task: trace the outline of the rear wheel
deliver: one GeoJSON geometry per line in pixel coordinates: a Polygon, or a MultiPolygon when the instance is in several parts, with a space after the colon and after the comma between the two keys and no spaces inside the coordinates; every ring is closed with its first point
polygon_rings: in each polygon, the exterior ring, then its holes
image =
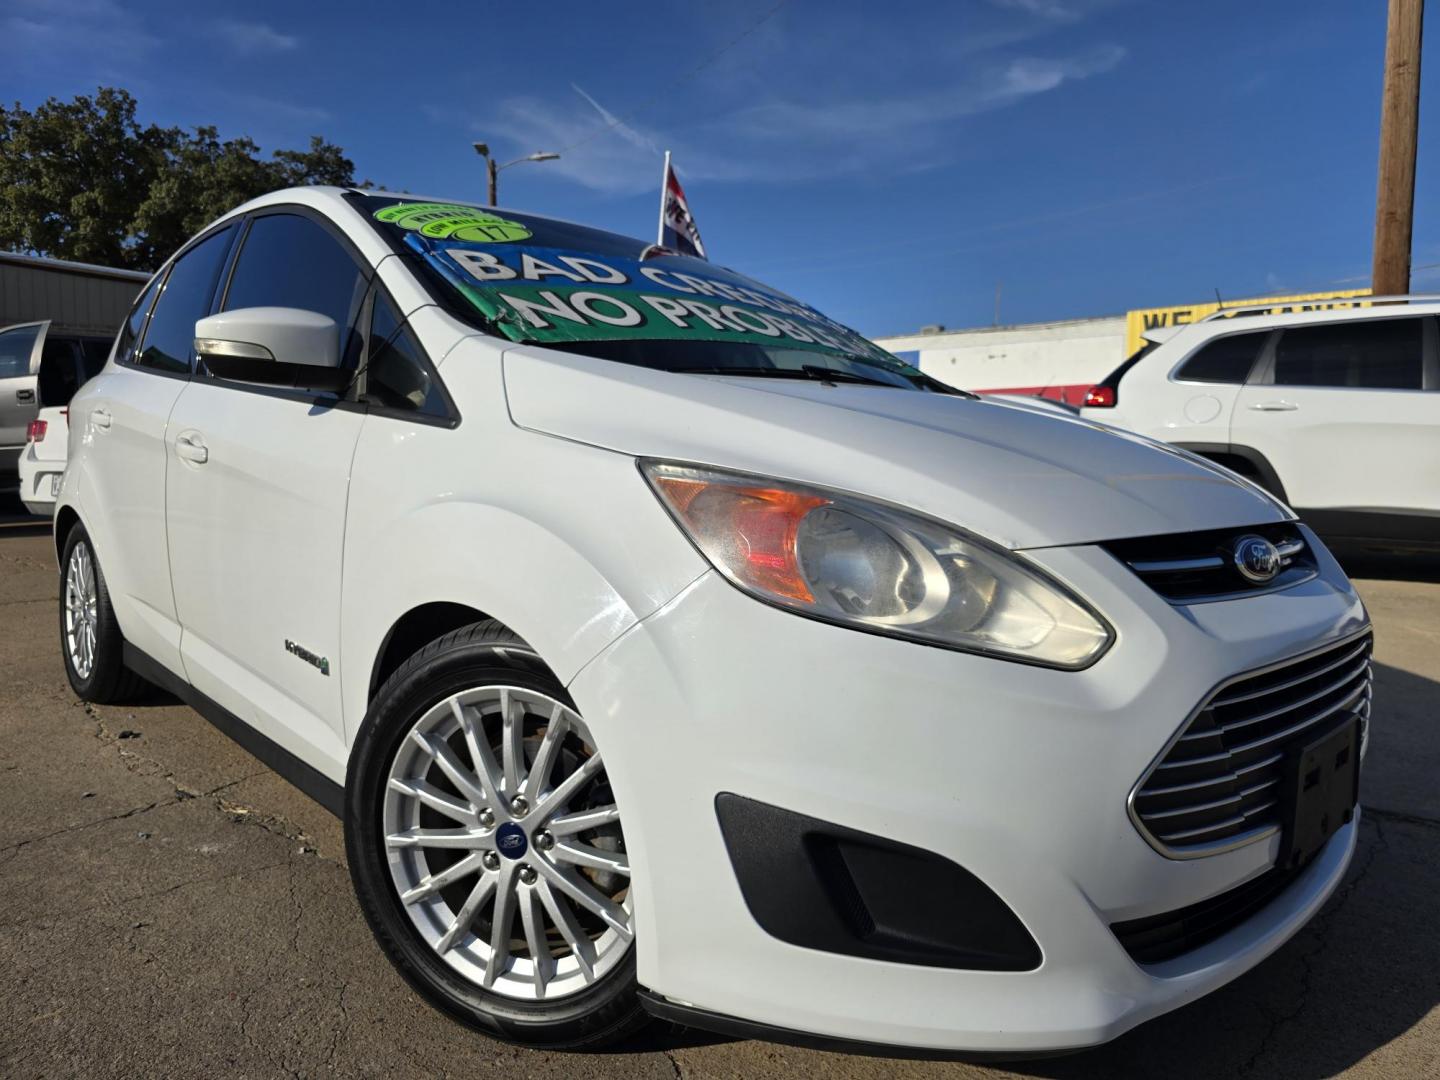
{"type": "Polygon", "coordinates": [[[466,1023],[511,1040],[553,1047],[594,1047],[628,1034],[646,1020],[637,1000],[630,874],[620,816],[595,739],[561,685],[527,646],[499,624],[486,622],[455,631],[428,646],[396,671],[378,694],[357,740],[347,787],[346,839],[352,876],[363,908],[380,945],[404,976],[434,1004],[466,1023]]]}
{"type": "Polygon", "coordinates": [[[59,619],[60,638],[67,676],[73,690],[82,700],[102,704],[126,700],[137,696],[148,684],[123,664],[124,641],[112,608],[106,583],[85,528],[77,523],[67,536],[62,550],[59,619]]]}

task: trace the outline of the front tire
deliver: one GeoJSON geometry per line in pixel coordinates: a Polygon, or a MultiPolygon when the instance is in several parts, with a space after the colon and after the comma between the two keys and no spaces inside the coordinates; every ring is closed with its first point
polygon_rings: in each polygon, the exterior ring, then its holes
{"type": "Polygon", "coordinates": [[[348,860],[357,896],[378,943],[406,980],[434,1005],[467,1025],[505,1039],[550,1048],[577,1049],[601,1046],[633,1032],[647,1020],[638,1002],[628,861],[617,808],[597,745],[564,688],[526,644],[497,622],[481,622],[453,632],[425,647],[392,674],[373,702],[355,744],[347,779],[345,825],[348,860]]]}
{"type": "Polygon", "coordinates": [[[67,677],[75,694],[84,701],[101,704],[120,702],[138,696],[147,685],[142,678],[125,667],[123,660],[124,639],[112,608],[105,578],[85,528],[77,522],[66,537],[61,560],[59,619],[60,639],[67,677]]]}

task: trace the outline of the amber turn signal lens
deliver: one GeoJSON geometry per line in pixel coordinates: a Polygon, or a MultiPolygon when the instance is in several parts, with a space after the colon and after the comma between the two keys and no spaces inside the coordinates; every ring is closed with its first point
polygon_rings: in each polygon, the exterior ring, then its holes
{"type": "Polygon", "coordinates": [[[810,604],[815,600],[799,568],[796,555],[796,538],[801,521],[815,508],[830,504],[828,499],[792,491],[718,481],[656,476],[655,485],[692,534],[718,538],[730,549],[728,563],[747,586],[810,604]]]}

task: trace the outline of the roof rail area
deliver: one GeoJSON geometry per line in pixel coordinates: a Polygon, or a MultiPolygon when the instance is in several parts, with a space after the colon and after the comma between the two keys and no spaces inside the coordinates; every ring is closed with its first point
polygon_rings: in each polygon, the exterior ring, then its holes
{"type": "Polygon", "coordinates": [[[1402,303],[1440,303],[1440,294],[1401,294],[1376,296],[1364,295],[1303,301],[1297,300],[1266,303],[1242,304],[1222,308],[1203,317],[1201,322],[1230,317],[1273,313],[1280,309],[1290,309],[1298,311],[1334,309],[1364,305],[1402,303]]]}

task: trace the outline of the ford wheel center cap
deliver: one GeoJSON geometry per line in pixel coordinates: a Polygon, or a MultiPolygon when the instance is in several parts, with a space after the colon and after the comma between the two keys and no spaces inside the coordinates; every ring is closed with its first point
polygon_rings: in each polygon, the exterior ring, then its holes
{"type": "Polygon", "coordinates": [[[528,844],[524,830],[518,825],[513,822],[506,822],[498,827],[495,834],[495,841],[497,850],[502,856],[512,859],[517,859],[525,854],[528,844]]]}
{"type": "Polygon", "coordinates": [[[1275,578],[1281,568],[1281,557],[1275,545],[1262,537],[1251,535],[1239,538],[1235,543],[1233,550],[1233,563],[1242,576],[1251,583],[1264,584],[1275,578]]]}

